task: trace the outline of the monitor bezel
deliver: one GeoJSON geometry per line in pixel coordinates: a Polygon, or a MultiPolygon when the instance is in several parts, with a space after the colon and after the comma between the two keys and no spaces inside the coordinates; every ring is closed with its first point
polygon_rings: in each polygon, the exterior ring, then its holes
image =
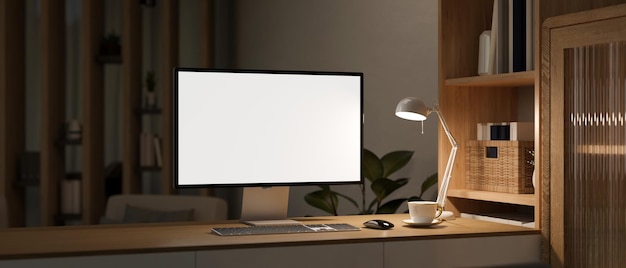
{"type": "Polygon", "coordinates": [[[362,167],[363,162],[364,138],[364,112],[363,108],[364,96],[364,76],[362,72],[328,71],[279,70],[243,69],[205,68],[182,67],[173,67],[172,122],[173,125],[172,130],[172,152],[173,156],[172,171],[173,185],[175,189],[210,188],[250,187],[298,186],[335,185],[364,184],[364,179],[362,167]],[[178,76],[180,72],[209,72],[232,73],[274,74],[318,75],[358,76],[360,81],[360,113],[361,117],[360,122],[360,136],[359,134],[361,152],[360,157],[361,168],[359,171],[359,180],[340,181],[300,182],[270,183],[244,183],[222,184],[179,184],[178,171],[178,91],[178,76]]]}

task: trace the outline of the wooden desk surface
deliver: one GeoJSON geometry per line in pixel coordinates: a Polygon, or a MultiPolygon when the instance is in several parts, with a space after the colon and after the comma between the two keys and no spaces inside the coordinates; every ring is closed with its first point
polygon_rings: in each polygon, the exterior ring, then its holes
{"type": "Polygon", "coordinates": [[[533,235],[540,234],[540,230],[528,228],[460,218],[429,227],[423,228],[409,227],[401,221],[408,218],[408,214],[394,214],[392,215],[360,215],[352,216],[295,218],[305,224],[322,223],[348,223],[361,228],[366,220],[378,218],[388,220],[394,224],[395,228],[388,230],[379,230],[364,228],[360,231],[345,232],[233,236],[224,237],[213,234],[210,228],[243,225],[234,221],[209,223],[149,224],[60,227],[12,228],[0,231],[0,259],[32,258],[47,257],[116,254],[204,250],[234,248],[261,247],[339,243],[353,243],[431,239],[441,239],[492,236],[521,235],[533,235]]]}

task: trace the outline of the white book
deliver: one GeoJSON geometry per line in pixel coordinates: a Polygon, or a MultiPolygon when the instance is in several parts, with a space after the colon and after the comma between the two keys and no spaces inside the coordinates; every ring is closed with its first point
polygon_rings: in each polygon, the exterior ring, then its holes
{"type": "Polygon", "coordinates": [[[161,143],[161,139],[158,137],[156,136],[153,138],[154,150],[156,162],[156,166],[161,167],[162,165],[162,156],[161,143]]]}
{"type": "Polygon", "coordinates": [[[146,132],[142,132],[140,138],[140,165],[144,167],[148,167],[153,166],[155,162],[155,158],[153,150],[154,145],[153,142],[153,135],[150,133],[146,132]]]}
{"type": "Polygon", "coordinates": [[[72,184],[72,213],[75,214],[80,214],[82,206],[81,205],[81,195],[82,197],[81,190],[81,184],[82,186],[81,180],[71,180],[72,184]]]}
{"type": "Polygon", "coordinates": [[[487,123],[480,123],[476,124],[476,140],[482,141],[487,140],[489,140],[490,134],[489,135],[490,131],[488,127],[487,128],[487,123]]]}
{"type": "Polygon", "coordinates": [[[490,140],[490,126],[494,123],[477,123],[477,140],[490,140]]]}
{"type": "Polygon", "coordinates": [[[465,213],[460,213],[460,217],[463,218],[473,219],[492,222],[525,227],[534,228],[535,225],[531,215],[529,216],[517,213],[502,213],[481,215],[477,214],[465,213]]]}
{"type": "Polygon", "coordinates": [[[61,212],[64,214],[71,214],[73,210],[73,203],[74,203],[73,199],[74,195],[72,193],[73,189],[72,180],[63,179],[61,183],[61,212]]]}
{"type": "Polygon", "coordinates": [[[74,179],[64,179],[61,183],[61,212],[64,214],[80,214],[82,205],[81,204],[81,181],[74,179]]]}
{"type": "Polygon", "coordinates": [[[146,144],[146,166],[150,167],[155,165],[155,159],[153,139],[154,135],[151,133],[147,133],[145,142],[146,144]]]}
{"type": "Polygon", "coordinates": [[[140,166],[146,166],[146,161],[147,163],[146,157],[146,153],[145,155],[146,149],[146,142],[145,144],[146,137],[145,139],[146,133],[144,132],[142,132],[139,137],[139,162],[140,166]]]}

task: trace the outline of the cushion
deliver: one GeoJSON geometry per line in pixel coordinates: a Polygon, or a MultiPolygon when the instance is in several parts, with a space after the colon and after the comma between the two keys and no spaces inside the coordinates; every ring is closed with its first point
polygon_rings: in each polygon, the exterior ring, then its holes
{"type": "Polygon", "coordinates": [[[130,205],[126,205],[126,207],[123,222],[128,223],[143,223],[166,222],[193,221],[194,210],[192,209],[185,210],[167,211],[163,211],[144,208],[130,205]]]}

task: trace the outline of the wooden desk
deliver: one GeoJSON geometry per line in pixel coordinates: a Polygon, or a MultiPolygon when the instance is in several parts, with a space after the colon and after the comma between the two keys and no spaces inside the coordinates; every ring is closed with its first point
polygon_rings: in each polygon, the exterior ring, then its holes
{"type": "Polygon", "coordinates": [[[284,267],[296,265],[300,267],[401,267],[417,262],[429,267],[499,265],[513,263],[538,262],[540,258],[540,230],[467,219],[458,219],[427,228],[414,228],[406,226],[401,220],[408,218],[408,214],[379,215],[297,218],[304,223],[348,223],[359,227],[368,219],[379,218],[391,221],[396,227],[390,230],[376,230],[364,228],[360,231],[331,233],[314,233],[221,237],[209,232],[212,227],[241,225],[233,221],[207,224],[190,223],[173,225],[168,224],[117,225],[7,229],[0,233],[0,267],[36,267],[40,265],[53,268],[56,262],[61,267],[81,266],[86,267],[119,267],[140,265],[140,267],[203,267],[256,267],[260,264],[278,264],[273,267],[284,267]]]}

